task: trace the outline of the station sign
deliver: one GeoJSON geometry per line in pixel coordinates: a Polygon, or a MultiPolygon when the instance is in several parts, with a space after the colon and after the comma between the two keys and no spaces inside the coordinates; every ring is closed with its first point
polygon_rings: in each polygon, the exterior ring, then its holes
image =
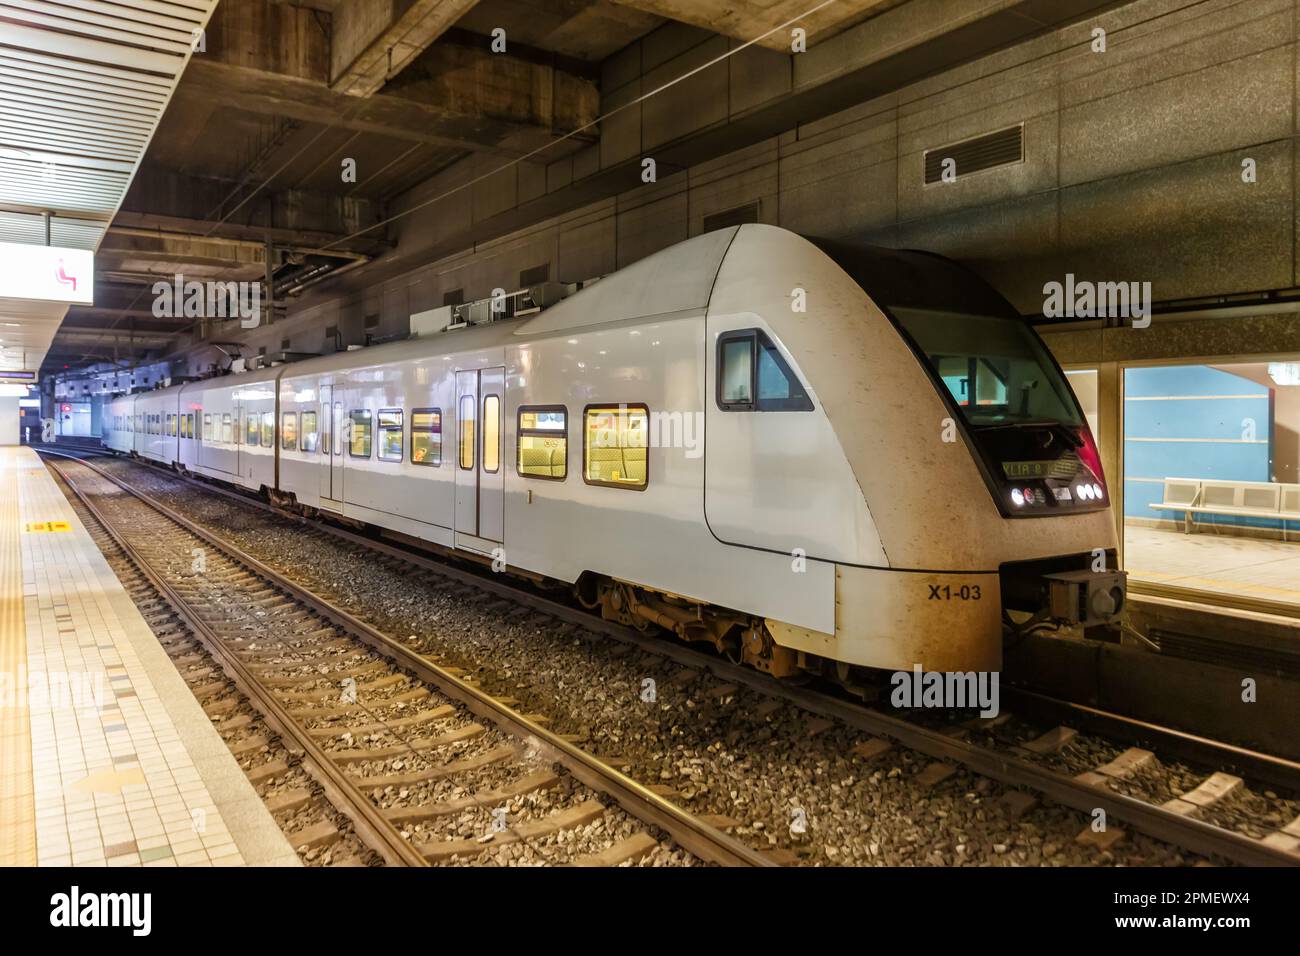
{"type": "Polygon", "coordinates": [[[93,304],[94,256],[90,250],[12,243],[0,243],[0,298],[58,302],[73,304],[93,304]]]}
{"type": "Polygon", "coordinates": [[[10,370],[0,369],[0,384],[22,384],[33,385],[37,383],[38,379],[38,372],[33,370],[10,370]]]}

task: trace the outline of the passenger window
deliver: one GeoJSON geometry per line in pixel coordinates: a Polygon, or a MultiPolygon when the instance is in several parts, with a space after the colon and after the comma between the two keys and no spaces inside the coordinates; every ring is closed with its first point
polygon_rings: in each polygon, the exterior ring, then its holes
{"type": "Polygon", "coordinates": [[[495,473],[499,470],[500,462],[500,437],[499,433],[500,423],[500,398],[496,395],[489,395],[484,400],[483,447],[483,462],[484,472],[495,473]]]}
{"type": "Polygon", "coordinates": [[[475,463],[475,442],[476,438],[475,401],[473,395],[462,395],[459,401],[459,467],[467,470],[473,468],[475,463]]]}
{"type": "Polygon", "coordinates": [[[205,442],[212,441],[212,418],[210,413],[205,413],[203,416],[203,439],[205,442]]]}
{"type": "Polygon", "coordinates": [[[246,446],[259,446],[260,426],[259,416],[255,413],[247,413],[245,419],[245,438],[244,442],[246,446]]]}
{"type": "Polygon", "coordinates": [[[282,414],[281,435],[281,449],[286,450],[297,450],[297,429],[298,417],[296,412],[287,412],[282,414]]]}
{"type": "Polygon", "coordinates": [[[403,458],[403,411],[399,409],[381,409],[378,413],[378,423],[379,441],[378,456],[380,460],[400,462],[403,458]]]}
{"type": "Polygon", "coordinates": [[[618,405],[614,406],[590,406],[585,409],[584,448],[584,482],[636,490],[645,489],[648,481],[648,408],[644,405],[618,405]]]}
{"type": "Polygon", "coordinates": [[[231,444],[234,442],[234,435],[232,415],[225,412],[222,416],[222,443],[231,444]]]}
{"type": "Polygon", "coordinates": [[[723,341],[720,345],[721,355],[721,402],[725,404],[749,404],[753,402],[752,382],[753,372],[752,368],[753,348],[751,340],[747,337],[723,341]]]}
{"type": "Polygon", "coordinates": [[[564,480],[567,474],[567,409],[562,406],[520,407],[518,414],[517,443],[517,471],[521,476],[554,480],[564,480]]]}
{"type": "Polygon", "coordinates": [[[372,417],[369,410],[353,410],[350,414],[351,426],[350,445],[349,452],[352,457],[359,458],[371,458],[371,440],[372,417]]]}
{"type": "Polygon", "coordinates": [[[412,413],[411,431],[412,445],[411,460],[413,464],[436,466],[441,464],[441,410],[434,408],[415,408],[412,413]]]}
{"type": "Polygon", "coordinates": [[[306,453],[315,453],[318,448],[318,414],[314,411],[303,411],[301,415],[302,433],[301,450],[306,453]]]}
{"type": "Polygon", "coordinates": [[[813,405],[801,383],[770,338],[759,329],[723,333],[718,344],[717,404],[723,411],[812,411],[813,405]]]}
{"type": "Polygon", "coordinates": [[[264,447],[273,448],[275,444],[275,427],[274,412],[264,412],[261,416],[261,443],[264,447]]]}

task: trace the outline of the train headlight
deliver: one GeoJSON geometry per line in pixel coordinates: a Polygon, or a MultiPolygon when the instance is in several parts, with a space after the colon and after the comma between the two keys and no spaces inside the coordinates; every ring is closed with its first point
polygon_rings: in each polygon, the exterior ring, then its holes
{"type": "Polygon", "coordinates": [[[1084,500],[1091,500],[1093,496],[1092,487],[1087,484],[1081,484],[1075,487],[1076,496],[1084,500]]]}
{"type": "Polygon", "coordinates": [[[1013,504],[1018,507],[1023,506],[1024,502],[1024,495],[1020,489],[1012,489],[1010,494],[1013,504]]]}
{"type": "Polygon", "coordinates": [[[1100,500],[1103,496],[1103,490],[1099,484],[1094,483],[1090,486],[1095,499],[1100,500]]]}

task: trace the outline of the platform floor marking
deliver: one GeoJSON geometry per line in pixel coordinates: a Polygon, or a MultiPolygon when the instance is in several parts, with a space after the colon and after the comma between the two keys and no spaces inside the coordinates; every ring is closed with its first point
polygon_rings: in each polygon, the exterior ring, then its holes
{"type": "Polygon", "coordinates": [[[10,698],[0,703],[0,824],[0,866],[33,866],[37,864],[36,821],[29,712],[26,698],[27,676],[27,647],[22,574],[22,563],[18,532],[19,506],[14,471],[16,460],[13,456],[0,456],[0,487],[11,487],[15,492],[0,499],[0,674],[8,685],[5,689],[10,698]]]}

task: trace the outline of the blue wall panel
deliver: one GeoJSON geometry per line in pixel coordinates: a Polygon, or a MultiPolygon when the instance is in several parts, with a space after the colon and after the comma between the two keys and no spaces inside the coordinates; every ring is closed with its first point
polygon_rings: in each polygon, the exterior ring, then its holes
{"type": "MultiPolygon", "coordinates": [[[[1135,517],[1182,517],[1179,513],[1153,511],[1148,505],[1163,500],[1163,484],[1130,479],[1180,477],[1227,480],[1270,481],[1272,423],[1270,389],[1258,383],[1204,365],[1125,370],[1125,515],[1135,517]],[[1254,442],[1242,441],[1250,436],[1242,422],[1248,419],[1254,421],[1254,442]]],[[[1259,522],[1234,520],[1246,525],[1259,522]]]]}

